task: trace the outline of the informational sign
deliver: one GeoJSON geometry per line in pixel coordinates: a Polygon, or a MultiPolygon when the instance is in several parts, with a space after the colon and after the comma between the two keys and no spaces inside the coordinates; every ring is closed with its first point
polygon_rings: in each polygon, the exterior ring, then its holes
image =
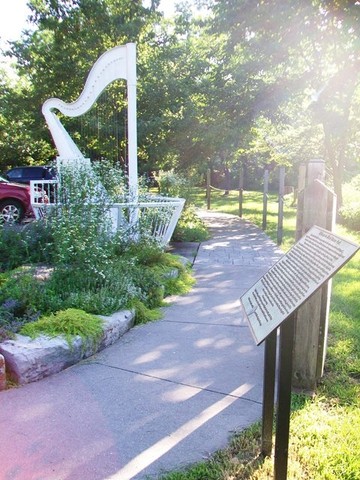
{"type": "Polygon", "coordinates": [[[267,273],[240,298],[241,302],[255,340],[258,345],[314,293],[319,288],[341,268],[357,251],[360,247],[353,243],[317,226],[313,226],[267,273]]]}

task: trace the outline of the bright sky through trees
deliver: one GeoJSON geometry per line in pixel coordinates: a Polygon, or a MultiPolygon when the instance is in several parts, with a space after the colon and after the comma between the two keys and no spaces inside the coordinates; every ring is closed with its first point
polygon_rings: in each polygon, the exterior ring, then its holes
{"type": "MultiPolygon", "coordinates": [[[[11,0],[11,2],[5,0],[1,0],[0,31],[0,44],[1,48],[5,48],[7,40],[15,40],[19,38],[22,30],[26,27],[26,20],[29,13],[29,10],[27,6],[27,0],[11,0]]],[[[167,16],[171,15],[174,11],[176,0],[161,0],[161,9],[165,14],[167,16]]],[[[147,4],[146,0],[143,3],[147,4]]]]}
{"type": "Polygon", "coordinates": [[[20,35],[21,31],[26,25],[26,18],[28,14],[27,1],[25,0],[11,0],[11,2],[7,2],[6,0],[1,0],[4,5],[6,1],[6,6],[2,5],[1,11],[0,22],[0,30],[1,44],[2,48],[7,40],[13,40],[17,39],[20,35]]]}

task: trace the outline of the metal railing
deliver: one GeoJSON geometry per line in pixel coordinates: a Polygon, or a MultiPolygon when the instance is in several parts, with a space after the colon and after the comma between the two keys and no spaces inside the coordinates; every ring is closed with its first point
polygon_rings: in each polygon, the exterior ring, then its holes
{"type": "MultiPolygon", "coordinates": [[[[148,194],[145,198],[137,202],[127,202],[115,203],[110,206],[110,214],[114,232],[120,230],[126,232],[131,230],[137,232],[140,236],[144,234],[150,235],[158,241],[161,245],[165,246],[170,240],[179,219],[185,203],[185,199],[180,198],[156,196],[148,194]]],[[[58,191],[58,181],[54,180],[44,180],[40,181],[31,181],[30,185],[31,205],[36,219],[44,218],[55,206],[60,206],[58,191]]]]}

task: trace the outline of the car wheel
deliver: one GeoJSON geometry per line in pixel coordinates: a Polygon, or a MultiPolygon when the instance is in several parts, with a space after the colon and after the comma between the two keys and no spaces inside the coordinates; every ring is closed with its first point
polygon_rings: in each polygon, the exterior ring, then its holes
{"type": "Polygon", "coordinates": [[[21,221],[24,215],[24,208],[21,203],[15,200],[5,200],[0,203],[0,223],[15,223],[21,221]]]}

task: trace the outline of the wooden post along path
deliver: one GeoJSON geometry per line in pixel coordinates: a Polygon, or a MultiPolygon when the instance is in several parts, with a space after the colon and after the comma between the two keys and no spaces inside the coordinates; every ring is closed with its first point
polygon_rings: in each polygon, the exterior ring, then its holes
{"type": "Polygon", "coordinates": [[[269,170],[266,168],[264,171],[264,176],[263,197],[263,204],[262,225],[262,230],[266,231],[267,223],[267,214],[268,194],[269,174],[269,170]]]}
{"type": "MultiPolygon", "coordinates": [[[[324,363],[325,359],[331,289],[331,281],[329,281],[299,309],[296,314],[293,379],[293,386],[299,389],[307,391],[313,391],[323,374],[324,363]]],[[[314,225],[322,227],[329,231],[334,231],[336,212],[336,196],[323,182],[325,174],[325,163],[317,160],[307,164],[306,181],[305,186],[298,194],[298,205],[296,235],[297,241],[314,225]]]]}
{"type": "Polygon", "coordinates": [[[243,197],[244,179],[243,169],[244,168],[240,167],[239,172],[239,213],[239,217],[242,218],[243,214],[243,197]]]}
{"type": "Polygon", "coordinates": [[[209,169],[207,169],[206,184],[206,188],[207,206],[207,210],[210,210],[211,206],[211,170],[209,169]]]}
{"type": "Polygon", "coordinates": [[[279,181],[278,204],[278,215],[277,238],[277,244],[280,245],[282,244],[283,236],[283,228],[284,208],[284,204],[285,182],[285,167],[281,166],[279,168],[279,181]]]}

